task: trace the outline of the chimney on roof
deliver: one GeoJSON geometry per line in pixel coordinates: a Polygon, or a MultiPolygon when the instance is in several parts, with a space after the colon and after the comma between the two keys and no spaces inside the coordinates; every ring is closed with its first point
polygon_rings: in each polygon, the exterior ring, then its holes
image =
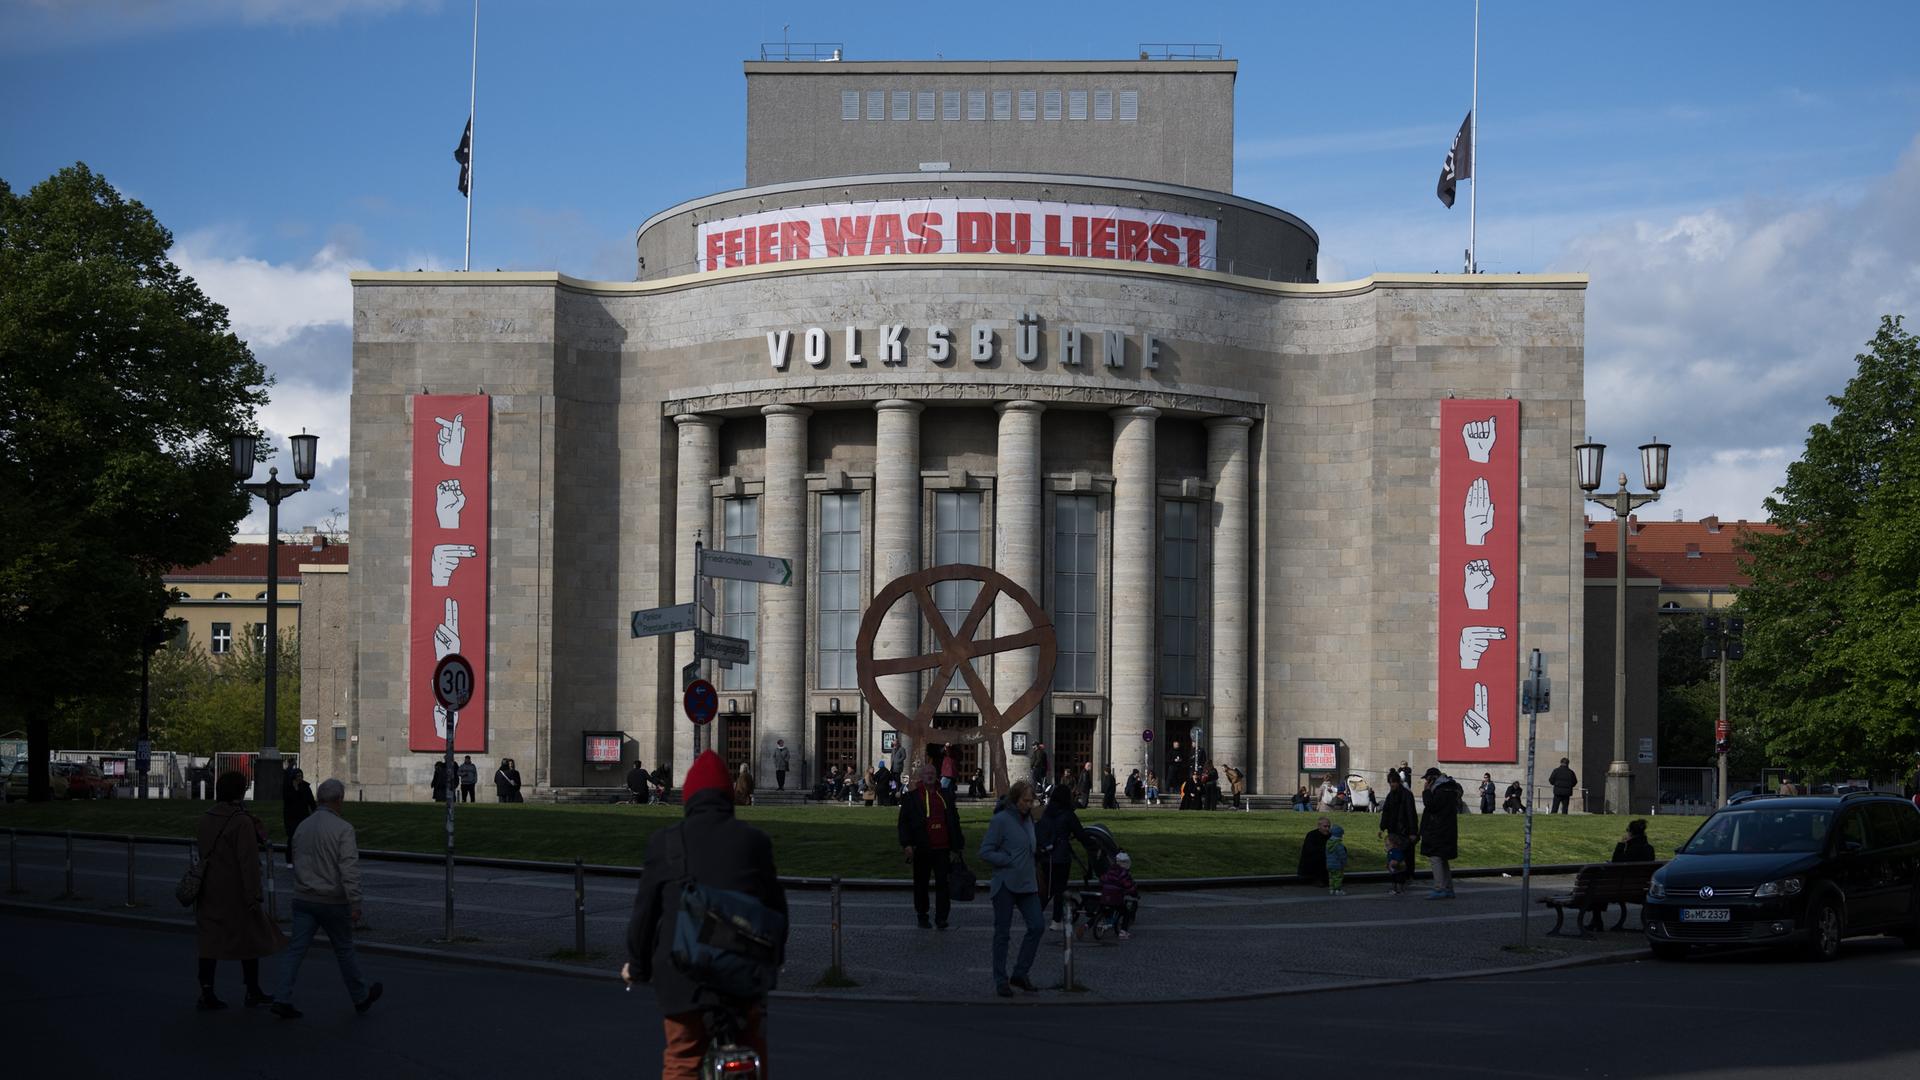
{"type": "Polygon", "coordinates": [[[1702,524],[1705,526],[1709,534],[1718,534],[1720,531],[1720,519],[1715,515],[1710,515],[1700,520],[1702,524]]]}
{"type": "Polygon", "coordinates": [[[1628,535],[1638,535],[1641,529],[1641,525],[1638,518],[1637,514],[1628,514],[1628,535]]]}

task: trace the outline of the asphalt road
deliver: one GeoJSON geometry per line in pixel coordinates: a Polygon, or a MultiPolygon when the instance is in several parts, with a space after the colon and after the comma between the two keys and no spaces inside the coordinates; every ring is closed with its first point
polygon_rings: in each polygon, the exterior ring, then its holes
{"type": "MultiPolygon", "coordinates": [[[[1101,1005],[1093,1008],[779,1002],[771,1013],[772,1064],[782,1078],[909,1075],[916,1079],[994,1075],[1010,1066],[1074,1075],[1179,1077],[1377,1075],[1384,1069],[1418,1068],[1425,1077],[1694,1077],[1844,1075],[1850,1079],[1920,1076],[1920,1047],[1912,1028],[1920,955],[1886,938],[1849,942],[1840,962],[1822,967],[1755,954],[1671,964],[1641,962],[1365,990],[1334,991],[1226,1004],[1101,1005]]],[[[305,1020],[283,1022],[262,1011],[195,1012],[192,938],[182,932],[97,925],[0,911],[0,1007],[9,1024],[9,1062],[24,1075],[96,1076],[385,1078],[656,1075],[661,1036],[651,997],[604,981],[483,969],[437,961],[362,957],[367,973],[387,985],[386,998],[365,1018],[352,1014],[324,949],[311,954],[300,983],[305,1020]]],[[[221,973],[227,999],[238,1001],[238,973],[228,964],[221,973]]]]}

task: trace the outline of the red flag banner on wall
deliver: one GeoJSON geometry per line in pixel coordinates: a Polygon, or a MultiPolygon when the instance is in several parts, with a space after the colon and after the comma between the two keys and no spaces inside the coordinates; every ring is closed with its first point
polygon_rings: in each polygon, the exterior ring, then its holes
{"type": "Polygon", "coordinates": [[[489,461],[490,399],[483,395],[417,395],[412,398],[413,441],[412,516],[408,745],[411,751],[445,752],[447,716],[435,701],[430,681],[435,666],[443,656],[457,651],[473,666],[475,685],[473,697],[456,718],[455,751],[484,752],[487,746],[489,461]]]}
{"type": "Polygon", "coordinates": [[[1512,763],[1517,760],[1519,589],[1520,429],[1518,400],[1442,400],[1440,409],[1439,528],[1438,758],[1443,762],[1512,763]]]}

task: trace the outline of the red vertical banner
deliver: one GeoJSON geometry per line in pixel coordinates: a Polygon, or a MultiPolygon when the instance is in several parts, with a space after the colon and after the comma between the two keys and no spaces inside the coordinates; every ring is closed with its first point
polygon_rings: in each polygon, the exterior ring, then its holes
{"type": "Polygon", "coordinates": [[[488,624],[490,398],[483,395],[415,395],[412,399],[413,447],[410,618],[408,684],[408,744],[411,751],[445,752],[447,716],[435,701],[429,680],[437,662],[447,654],[458,652],[473,666],[475,685],[472,699],[456,718],[455,751],[484,752],[487,746],[488,624]]]}
{"type": "Polygon", "coordinates": [[[1519,402],[1512,400],[1446,400],[1440,408],[1438,660],[1438,759],[1444,762],[1514,763],[1518,755],[1518,715],[1520,451],[1519,402]]]}

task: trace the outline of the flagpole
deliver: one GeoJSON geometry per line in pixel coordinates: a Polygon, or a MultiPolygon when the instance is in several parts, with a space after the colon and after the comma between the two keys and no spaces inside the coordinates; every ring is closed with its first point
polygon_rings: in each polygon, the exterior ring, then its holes
{"type": "Polygon", "coordinates": [[[479,0],[474,0],[473,29],[470,80],[469,134],[467,171],[468,187],[466,202],[465,253],[463,261],[463,271],[471,271],[471,248],[473,168],[473,149],[471,135],[477,96],[477,27],[479,0]]]}
{"type": "Polygon", "coordinates": [[[1472,89],[1469,130],[1469,152],[1468,159],[1471,165],[1470,213],[1469,218],[1468,273],[1477,273],[1476,235],[1477,229],[1477,194],[1481,163],[1477,152],[1478,110],[1478,46],[1480,15],[1480,1],[1475,0],[1472,89]]]}

